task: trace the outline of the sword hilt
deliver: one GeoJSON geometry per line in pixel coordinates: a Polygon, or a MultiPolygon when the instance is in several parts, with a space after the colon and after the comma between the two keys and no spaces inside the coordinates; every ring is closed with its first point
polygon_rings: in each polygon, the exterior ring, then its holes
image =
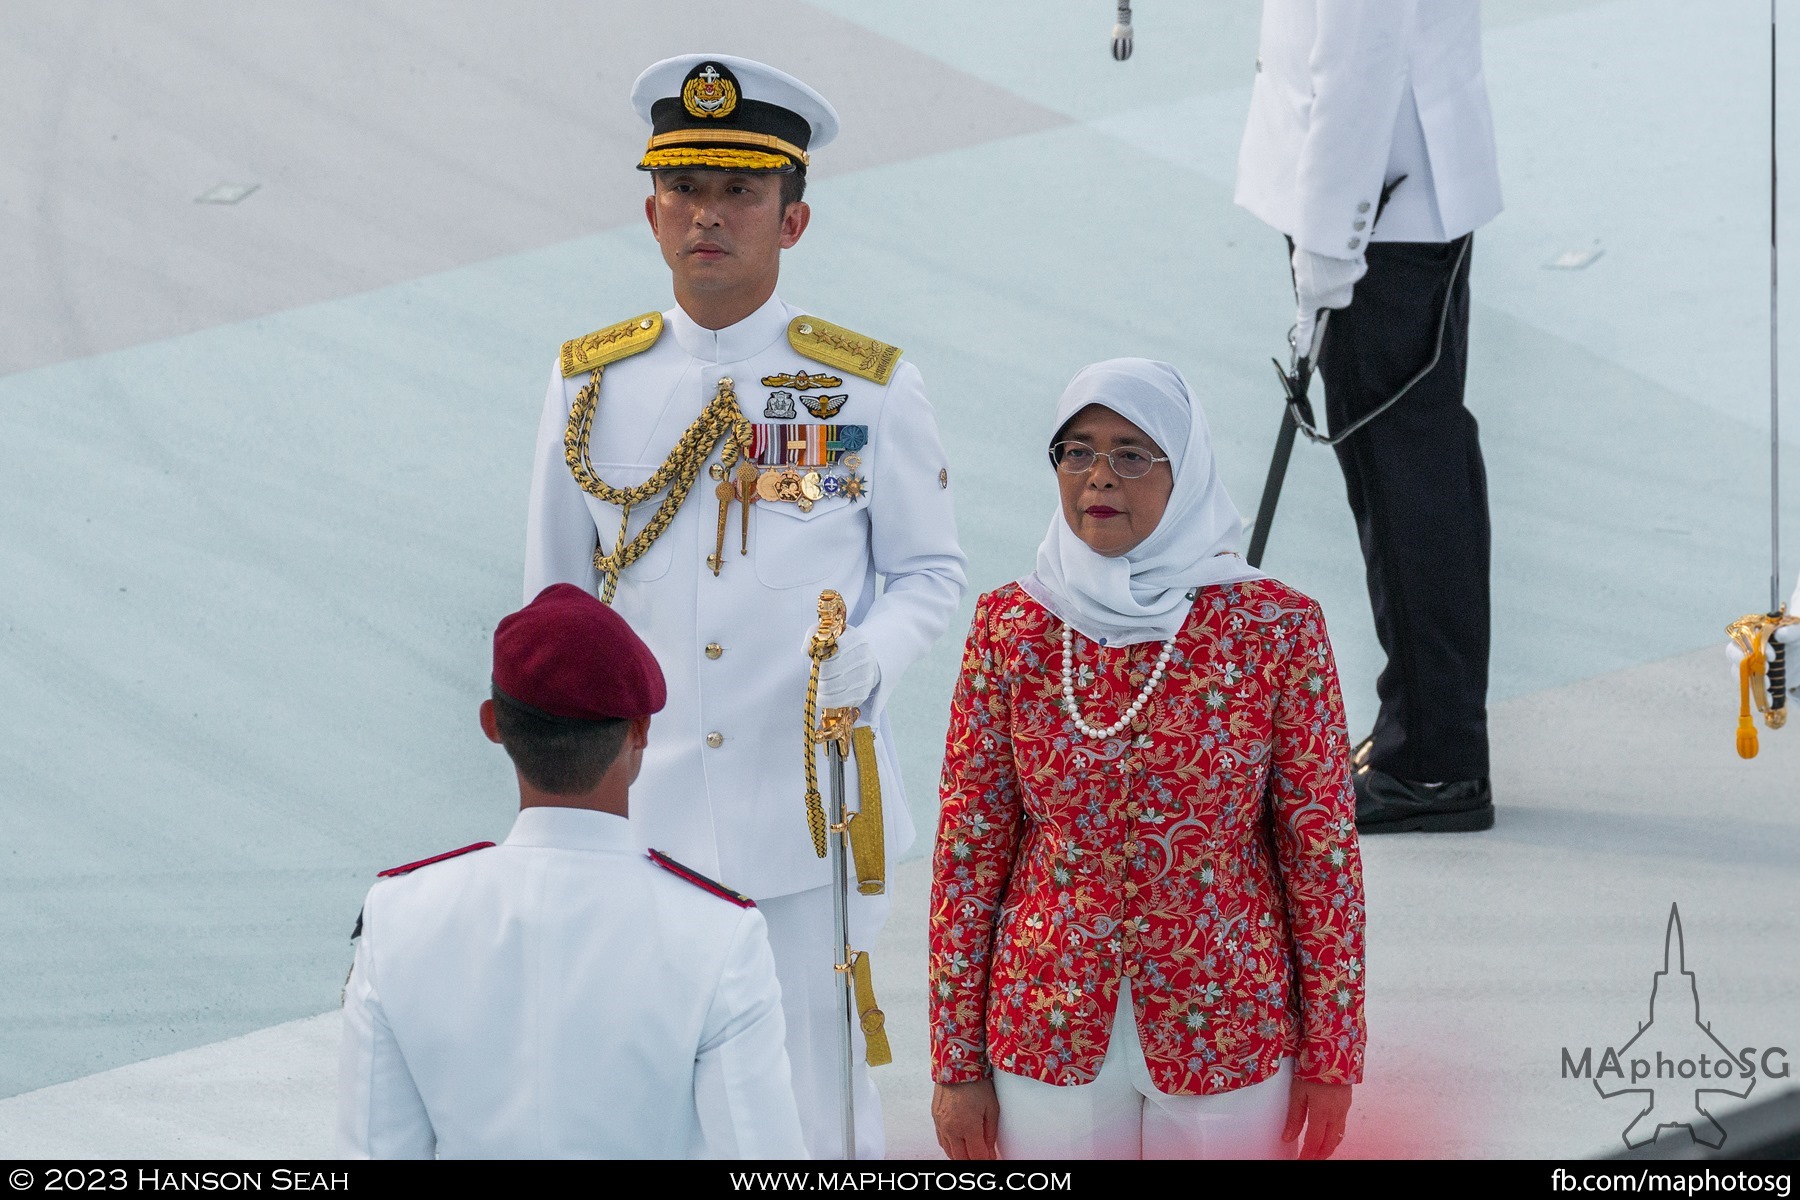
{"type": "Polygon", "coordinates": [[[1765,721],[1772,728],[1780,727],[1785,722],[1787,693],[1785,656],[1787,647],[1783,642],[1772,637],[1768,643],[1766,676],[1768,696],[1768,711],[1765,715],[1765,721]]]}
{"type": "Polygon", "coordinates": [[[838,640],[847,626],[847,609],[841,594],[831,588],[820,593],[818,604],[818,625],[811,639],[811,656],[817,661],[835,656],[838,640]]]}

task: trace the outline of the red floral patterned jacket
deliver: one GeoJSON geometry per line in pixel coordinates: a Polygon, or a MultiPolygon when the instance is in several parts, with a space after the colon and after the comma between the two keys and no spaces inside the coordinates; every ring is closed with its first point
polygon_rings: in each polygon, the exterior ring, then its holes
{"type": "MultiPolygon", "coordinates": [[[[1203,588],[1177,640],[1165,678],[1132,726],[1101,744],[1080,734],[1062,710],[1062,624],[1014,583],[980,597],[952,705],[934,860],[929,933],[930,1016],[934,1080],[952,1084],[986,1077],[993,1068],[1063,1086],[1091,1082],[1102,1067],[1121,977],[1127,977],[1150,1077],[1165,1094],[1212,1094],[1263,1081],[1294,1055],[1299,1080],[1359,1083],[1364,1051],[1364,900],[1341,696],[1322,615],[1315,602],[1276,581],[1203,588]]],[[[1122,715],[1154,667],[1161,643],[1104,648],[1075,635],[1075,695],[1088,725],[1103,729],[1122,715]]]]}

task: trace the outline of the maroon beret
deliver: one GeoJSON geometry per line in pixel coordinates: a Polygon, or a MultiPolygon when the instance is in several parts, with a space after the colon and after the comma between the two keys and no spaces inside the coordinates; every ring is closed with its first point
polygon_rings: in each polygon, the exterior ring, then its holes
{"type": "Polygon", "coordinates": [[[500,620],[494,635],[493,685],[507,698],[544,715],[577,720],[633,719],[661,711],[666,701],[665,679],[652,653],[621,616],[584,589],[564,582],[546,587],[528,606],[500,620]]]}

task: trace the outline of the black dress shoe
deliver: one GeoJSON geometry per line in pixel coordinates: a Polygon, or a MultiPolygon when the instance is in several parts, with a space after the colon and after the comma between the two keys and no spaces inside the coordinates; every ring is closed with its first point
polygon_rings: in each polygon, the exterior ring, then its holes
{"type": "Polygon", "coordinates": [[[1430,784],[1401,780],[1364,763],[1353,770],[1353,782],[1356,798],[1356,824],[1360,834],[1399,832],[1464,832],[1490,829],[1495,819],[1489,780],[1485,778],[1430,784]]]}

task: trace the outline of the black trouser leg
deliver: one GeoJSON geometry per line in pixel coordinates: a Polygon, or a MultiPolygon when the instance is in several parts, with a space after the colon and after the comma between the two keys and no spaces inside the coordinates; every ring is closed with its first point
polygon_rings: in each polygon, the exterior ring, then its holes
{"type": "Polygon", "coordinates": [[[1336,432],[1382,403],[1430,360],[1447,291],[1450,305],[1440,362],[1395,405],[1336,448],[1358,530],[1376,628],[1388,660],[1376,683],[1380,701],[1370,760],[1377,769],[1401,779],[1430,782],[1485,778],[1489,772],[1486,708],[1489,644],[1490,535],[1484,470],[1475,418],[1463,405],[1469,308],[1468,261],[1450,282],[1460,243],[1374,243],[1367,251],[1369,270],[1355,288],[1352,305],[1331,315],[1319,367],[1331,429],[1336,432]]]}

